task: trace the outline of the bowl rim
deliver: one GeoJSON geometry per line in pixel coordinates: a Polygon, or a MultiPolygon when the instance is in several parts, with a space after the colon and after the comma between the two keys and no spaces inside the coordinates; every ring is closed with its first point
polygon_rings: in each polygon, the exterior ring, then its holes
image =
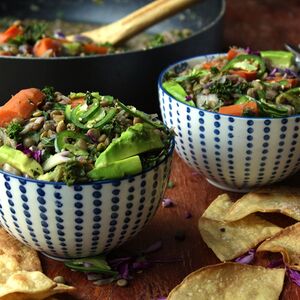
{"type": "Polygon", "coordinates": [[[64,182],[59,181],[61,182],[49,181],[41,180],[15,175],[11,173],[4,171],[0,169],[0,174],[4,175],[2,176],[7,176],[20,180],[20,181],[31,182],[38,184],[45,185],[50,185],[71,187],[78,186],[90,186],[100,184],[110,184],[118,182],[118,183],[141,175],[149,172],[158,167],[168,159],[171,157],[174,151],[175,147],[175,138],[173,135],[170,140],[170,144],[168,148],[168,152],[167,153],[163,159],[153,166],[142,171],[134,175],[126,176],[122,178],[118,179],[111,179],[92,181],[80,183],[81,182],[76,182],[72,185],[68,185],[64,182]]]}
{"type": "Polygon", "coordinates": [[[248,117],[238,116],[226,114],[222,114],[218,112],[209,111],[201,108],[191,106],[176,99],[163,88],[162,84],[164,76],[169,70],[183,63],[188,63],[192,61],[199,60],[207,58],[219,57],[220,56],[226,55],[226,53],[211,53],[207,54],[199,55],[180,60],[164,68],[159,75],[158,80],[158,88],[163,91],[163,92],[169,96],[169,98],[185,106],[190,108],[190,110],[201,111],[204,113],[208,113],[213,115],[217,115],[226,116],[238,119],[247,120],[279,120],[288,119],[299,118],[300,114],[296,114],[289,116],[276,118],[268,117],[248,117]]]}

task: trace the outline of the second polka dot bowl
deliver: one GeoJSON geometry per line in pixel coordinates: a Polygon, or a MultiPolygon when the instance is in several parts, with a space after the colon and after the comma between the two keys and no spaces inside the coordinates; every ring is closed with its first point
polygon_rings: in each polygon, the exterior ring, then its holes
{"type": "Polygon", "coordinates": [[[158,85],[161,114],[166,125],[175,129],[176,150],[180,156],[186,163],[205,176],[210,183],[222,189],[241,192],[248,191],[252,188],[277,182],[300,170],[300,115],[296,115],[285,118],[255,118],[230,116],[212,112],[189,106],[176,100],[162,88],[162,82],[166,72],[171,69],[177,68],[179,72],[189,65],[194,65],[218,55],[218,54],[192,58],[175,64],[169,67],[161,73],[158,85]]]}
{"type": "Polygon", "coordinates": [[[108,251],[124,242],[138,233],[148,221],[152,218],[161,202],[168,179],[174,145],[173,141],[165,159],[156,166],[140,174],[120,180],[109,180],[72,186],[68,186],[62,183],[47,182],[28,179],[0,171],[0,223],[4,228],[20,241],[37,250],[56,258],[71,258],[91,256],[108,251]]]}

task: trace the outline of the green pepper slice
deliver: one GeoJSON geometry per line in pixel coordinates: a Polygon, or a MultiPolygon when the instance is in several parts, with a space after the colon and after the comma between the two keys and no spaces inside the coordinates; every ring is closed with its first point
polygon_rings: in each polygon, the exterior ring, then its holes
{"type": "Polygon", "coordinates": [[[162,123],[161,122],[152,120],[149,115],[143,112],[138,110],[134,107],[130,106],[127,106],[118,100],[117,101],[118,105],[125,111],[131,115],[132,115],[135,117],[137,117],[143,120],[144,122],[149,124],[156,128],[161,129],[165,128],[165,125],[162,123]]]}
{"type": "Polygon", "coordinates": [[[77,143],[79,139],[82,139],[88,142],[89,141],[88,137],[83,134],[74,131],[64,130],[66,131],[59,132],[56,136],[55,142],[54,143],[56,151],[59,152],[63,150],[64,149],[69,151],[75,155],[84,156],[88,156],[88,152],[82,149],[80,149],[80,147],[76,145],[76,141],[77,143]]]}
{"type": "Polygon", "coordinates": [[[293,106],[296,114],[300,113],[300,87],[295,87],[297,88],[290,89],[285,92],[278,95],[275,100],[277,104],[285,104],[293,106]]]}
{"type": "Polygon", "coordinates": [[[257,71],[257,76],[260,77],[264,74],[266,70],[266,66],[265,63],[261,57],[255,55],[247,54],[242,54],[237,56],[226,64],[222,69],[221,71],[227,71],[233,69],[240,69],[248,71],[257,71]]]}
{"type": "Polygon", "coordinates": [[[68,267],[74,270],[85,272],[102,273],[112,275],[116,275],[119,273],[117,272],[112,270],[110,266],[107,263],[104,256],[97,256],[85,258],[72,260],[70,261],[66,261],[65,264],[68,267]]]}

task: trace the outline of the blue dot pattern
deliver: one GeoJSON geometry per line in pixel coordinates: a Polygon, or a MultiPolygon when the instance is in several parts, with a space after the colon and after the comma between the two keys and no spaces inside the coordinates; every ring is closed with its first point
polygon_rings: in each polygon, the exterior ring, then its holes
{"type": "MultiPolygon", "coordinates": [[[[300,170],[300,157],[299,116],[291,116],[287,118],[276,119],[262,118],[241,118],[233,116],[223,115],[194,108],[175,100],[159,87],[159,93],[160,107],[164,123],[168,126],[174,128],[176,134],[175,141],[175,148],[180,157],[190,166],[205,176],[210,182],[226,189],[236,190],[265,185],[282,180],[288,176],[300,170]]],[[[190,61],[195,63],[195,58],[190,61]]]]}
{"type": "Polygon", "coordinates": [[[59,183],[36,182],[7,175],[0,171],[0,190],[5,192],[0,193],[0,222],[3,227],[22,242],[51,256],[67,258],[84,257],[106,252],[119,245],[138,233],[152,217],[160,204],[167,184],[172,157],[170,155],[156,167],[146,172],[123,180],[105,181],[98,183],[70,186],[63,185],[59,183]]]}

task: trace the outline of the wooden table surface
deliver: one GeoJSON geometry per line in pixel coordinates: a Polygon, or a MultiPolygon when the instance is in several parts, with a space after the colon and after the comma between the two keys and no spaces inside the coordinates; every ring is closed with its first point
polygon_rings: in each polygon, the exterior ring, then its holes
{"type": "MultiPolygon", "coordinates": [[[[163,263],[157,264],[139,274],[136,274],[127,287],[119,287],[115,284],[99,287],[86,280],[83,274],[70,271],[60,262],[41,256],[44,269],[46,274],[51,277],[63,275],[69,284],[74,285],[78,290],[72,295],[61,295],[56,298],[63,300],[95,300],[99,299],[106,300],[155,300],[162,296],[167,296],[171,289],[177,285],[188,274],[197,269],[211,264],[218,263],[218,259],[202,240],[197,227],[197,222],[199,217],[213,199],[224,191],[210,185],[201,175],[197,175],[175,155],[172,167],[171,179],[175,184],[174,188],[167,190],[165,196],[171,198],[176,204],[170,208],[160,207],[154,218],[144,230],[133,239],[125,244],[119,252],[141,250],[159,240],[163,242],[162,249],[150,255],[151,259],[174,259],[180,261],[169,263],[163,263]],[[184,232],[186,238],[181,241],[175,239],[176,232],[184,232]],[[192,213],[192,218],[185,218],[187,212],[192,213]]],[[[300,42],[300,5],[299,0],[228,0],[224,24],[224,51],[229,45],[250,46],[254,49],[282,49],[284,42],[295,43],[300,42]]],[[[281,299],[289,299],[293,300],[300,299],[300,288],[286,279],[281,299]]],[[[298,174],[287,181],[287,184],[297,185],[300,174],[298,174]]],[[[257,264],[265,264],[267,259],[265,253],[258,257],[257,264]]],[[[286,222],[281,216],[273,216],[275,223],[286,222]]],[[[240,194],[229,193],[235,199],[241,196],[240,194]]]]}

